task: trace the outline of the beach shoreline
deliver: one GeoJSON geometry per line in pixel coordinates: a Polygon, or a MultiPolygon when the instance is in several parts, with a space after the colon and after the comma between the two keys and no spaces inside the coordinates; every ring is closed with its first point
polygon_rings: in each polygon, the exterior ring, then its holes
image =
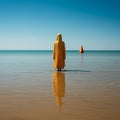
{"type": "Polygon", "coordinates": [[[25,54],[27,53],[15,54],[0,54],[1,61],[0,62],[0,108],[1,106],[0,113],[0,120],[35,120],[43,119],[46,120],[55,120],[53,119],[64,120],[68,119],[71,120],[120,120],[119,110],[120,112],[120,94],[119,96],[120,88],[120,67],[119,69],[120,58],[118,54],[107,54],[103,53],[97,54],[92,53],[86,54],[86,53],[82,56],[76,52],[68,53],[66,63],[66,68],[61,72],[56,72],[52,66],[52,62],[51,53],[39,53],[35,54],[33,53],[25,54]]]}

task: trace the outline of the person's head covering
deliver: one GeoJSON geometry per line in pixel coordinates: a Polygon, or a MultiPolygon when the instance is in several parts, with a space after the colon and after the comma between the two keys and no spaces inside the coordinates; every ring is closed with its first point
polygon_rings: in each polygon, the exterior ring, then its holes
{"type": "Polygon", "coordinates": [[[62,41],[62,35],[59,33],[58,32],[56,40],[62,41]]]}

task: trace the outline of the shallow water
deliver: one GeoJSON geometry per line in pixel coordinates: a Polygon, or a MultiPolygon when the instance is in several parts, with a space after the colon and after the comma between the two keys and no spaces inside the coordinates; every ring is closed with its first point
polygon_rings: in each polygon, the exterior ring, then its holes
{"type": "Polygon", "coordinates": [[[67,54],[66,65],[65,70],[61,72],[57,72],[53,69],[52,64],[52,52],[50,51],[0,51],[0,120],[38,120],[42,119],[47,120],[52,120],[56,119],[61,120],[107,120],[120,120],[120,58],[120,51],[87,51],[83,54],[81,54],[77,51],[68,51],[67,54]]]}

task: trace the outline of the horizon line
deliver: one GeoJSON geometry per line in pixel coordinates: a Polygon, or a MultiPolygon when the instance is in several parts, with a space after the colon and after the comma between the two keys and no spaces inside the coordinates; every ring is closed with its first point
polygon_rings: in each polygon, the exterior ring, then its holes
{"type": "MultiPolygon", "coordinates": [[[[51,49],[0,49],[0,51],[54,51],[51,49]]],[[[86,51],[120,51],[120,49],[85,49],[87,50],[83,50],[86,51]]],[[[65,51],[79,51],[79,49],[68,49],[65,51]]]]}

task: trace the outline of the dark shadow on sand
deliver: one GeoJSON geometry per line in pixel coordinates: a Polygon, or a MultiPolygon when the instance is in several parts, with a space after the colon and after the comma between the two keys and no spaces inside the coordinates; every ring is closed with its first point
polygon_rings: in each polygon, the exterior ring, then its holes
{"type": "Polygon", "coordinates": [[[93,71],[83,70],[62,70],[62,72],[91,72],[93,71]]]}

